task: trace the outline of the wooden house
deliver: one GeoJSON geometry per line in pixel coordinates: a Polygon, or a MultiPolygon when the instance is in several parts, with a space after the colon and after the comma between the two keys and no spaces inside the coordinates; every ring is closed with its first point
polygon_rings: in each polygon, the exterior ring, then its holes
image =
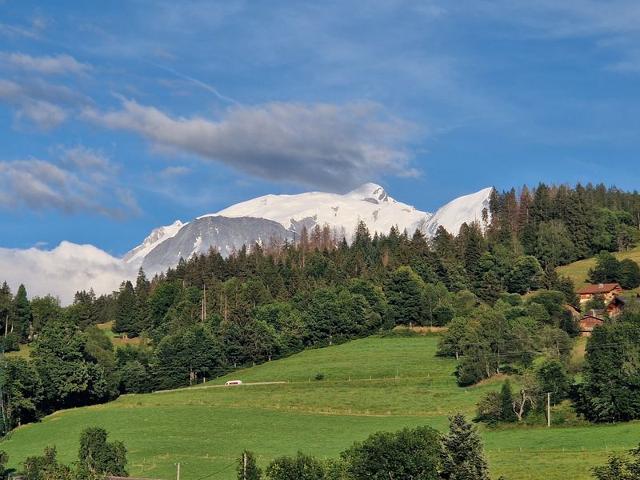
{"type": "Polygon", "coordinates": [[[619,283],[602,283],[600,284],[588,285],[577,291],[580,298],[580,303],[583,304],[598,296],[602,296],[606,305],[609,303],[624,290],[622,288],[619,283]]]}
{"type": "Polygon", "coordinates": [[[583,336],[590,336],[595,328],[602,325],[604,323],[604,319],[595,312],[590,313],[585,315],[580,319],[579,323],[580,335],[583,336]]]}

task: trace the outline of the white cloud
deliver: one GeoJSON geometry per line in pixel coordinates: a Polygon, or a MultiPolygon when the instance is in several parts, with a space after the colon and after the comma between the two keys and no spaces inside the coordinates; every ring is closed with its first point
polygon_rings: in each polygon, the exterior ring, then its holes
{"type": "Polygon", "coordinates": [[[71,56],[64,54],[53,56],[33,56],[21,53],[0,53],[0,60],[4,65],[15,69],[47,75],[52,75],[71,74],[80,75],[88,73],[91,68],[88,64],[79,62],[71,56]]]}
{"type": "Polygon", "coordinates": [[[322,104],[272,103],[256,106],[235,106],[228,109],[222,119],[214,120],[198,117],[184,118],[171,116],[156,108],[139,104],[131,100],[124,100],[122,109],[108,112],[86,109],[83,117],[108,128],[128,130],[139,134],[154,144],[197,155],[201,158],[218,162],[254,176],[270,180],[304,184],[331,190],[342,190],[380,175],[416,175],[417,171],[410,166],[410,157],[404,146],[415,129],[412,125],[387,115],[380,106],[372,103],[353,103],[344,105],[322,104]]]}
{"type": "Polygon", "coordinates": [[[38,211],[57,210],[67,213],[90,212],[114,218],[122,218],[140,214],[140,209],[134,197],[129,191],[118,184],[116,175],[117,169],[101,153],[79,146],[69,149],[61,149],[61,161],[57,163],[38,159],[0,161],[0,209],[23,207],[38,211]]]}
{"type": "Polygon", "coordinates": [[[23,249],[14,249],[0,248],[0,271],[5,279],[14,290],[22,282],[27,288],[30,296],[51,294],[59,297],[63,304],[70,304],[76,291],[93,289],[98,294],[109,293],[117,289],[121,282],[135,277],[135,265],[130,265],[91,245],[79,245],[64,241],[52,250],[42,250],[37,248],[23,249]]]}

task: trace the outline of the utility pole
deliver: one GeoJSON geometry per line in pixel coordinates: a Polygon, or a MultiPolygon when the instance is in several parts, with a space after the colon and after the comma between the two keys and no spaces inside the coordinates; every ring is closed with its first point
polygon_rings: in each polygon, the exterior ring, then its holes
{"type": "Polygon", "coordinates": [[[177,466],[177,475],[176,480],[180,480],[180,464],[178,461],[177,466]]]}
{"type": "Polygon", "coordinates": [[[551,407],[550,399],[551,393],[549,392],[547,392],[547,427],[550,427],[551,425],[551,412],[550,405],[551,407]]]}

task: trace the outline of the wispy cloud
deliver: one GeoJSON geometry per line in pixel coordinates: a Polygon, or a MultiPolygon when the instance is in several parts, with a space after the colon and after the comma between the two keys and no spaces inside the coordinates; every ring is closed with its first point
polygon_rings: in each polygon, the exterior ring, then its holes
{"type": "Polygon", "coordinates": [[[84,110],[84,118],[109,128],[133,131],[156,144],[197,155],[201,158],[221,163],[253,176],[273,181],[288,182],[335,190],[343,190],[370,178],[384,175],[414,176],[418,173],[410,164],[410,157],[405,146],[415,128],[411,124],[388,115],[380,106],[370,102],[341,105],[325,104],[273,103],[251,107],[241,106],[230,108],[221,120],[199,118],[174,118],[156,108],[139,104],[131,100],[124,100],[121,110],[104,112],[93,109],[84,110]]]}
{"type": "Polygon", "coordinates": [[[161,178],[170,179],[177,177],[186,175],[191,173],[191,169],[187,167],[183,166],[171,166],[163,169],[158,174],[161,178]]]}
{"type": "Polygon", "coordinates": [[[6,66],[14,69],[48,75],[82,75],[87,73],[91,70],[91,66],[85,63],[81,63],[71,56],[66,54],[62,54],[53,56],[33,56],[21,53],[6,53],[0,53],[0,63],[6,66]]]}
{"type": "Polygon", "coordinates": [[[59,125],[68,118],[68,107],[90,104],[90,100],[66,86],[56,85],[36,80],[32,81],[20,82],[0,79],[0,101],[16,107],[16,116],[18,120],[26,119],[42,129],[50,129],[59,125]]]}
{"type": "Polygon", "coordinates": [[[605,2],[597,0],[567,0],[560,2],[552,0],[538,0],[534,2],[523,0],[490,0],[473,4],[472,10],[479,11],[489,19],[496,20],[512,25],[523,26],[529,30],[523,34],[554,40],[560,40],[570,38],[592,39],[595,46],[619,53],[621,59],[606,66],[611,70],[628,71],[640,71],[640,57],[637,46],[640,39],[640,3],[634,0],[613,0],[605,2]]]}
{"type": "Polygon", "coordinates": [[[115,218],[123,218],[138,214],[140,210],[131,192],[119,185],[114,174],[115,170],[106,159],[98,153],[84,147],[75,147],[63,151],[61,159],[57,162],[35,159],[0,161],[0,207],[5,209],[26,208],[36,211],[54,210],[69,213],[87,212],[115,218]],[[94,168],[101,161],[99,169],[94,168]]]}

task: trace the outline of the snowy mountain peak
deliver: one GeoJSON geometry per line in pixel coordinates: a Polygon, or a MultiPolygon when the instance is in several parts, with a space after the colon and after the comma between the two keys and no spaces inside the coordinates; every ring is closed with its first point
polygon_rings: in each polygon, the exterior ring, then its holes
{"type": "Polygon", "coordinates": [[[353,197],[358,198],[364,200],[374,200],[378,202],[385,201],[389,201],[390,198],[387,194],[383,187],[377,184],[369,182],[362,185],[348,193],[347,195],[353,197]]]}
{"type": "Polygon", "coordinates": [[[156,228],[146,237],[142,243],[125,254],[123,258],[124,262],[132,263],[138,261],[142,261],[147,254],[157,246],[168,239],[174,237],[183,226],[188,225],[179,220],[177,220],[169,225],[156,228]]]}
{"type": "Polygon", "coordinates": [[[204,216],[221,216],[233,218],[246,217],[262,218],[278,222],[286,229],[300,232],[303,226],[310,229],[317,225],[321,226],[328,225],[339,234],[350,238],[360,221],[364,221],[372,232],[387,233],[394,225],[402,229],[415,229],[418,223],[427,221],[432,215],[427,212],[422,212],[409,205],[396,201],[387,194],[383,187],[374,183],[366,183],[354,190],[343,195],[331,193],[311,192],[294,195],[266,195],[231,206],[216,213],[204,216]]]}
{"type": "Polygon", "coordinates": [[[479,222],[483,223],[483,211],[489,207],[489,203],[490,197],[493,191],[493,187],[488,187],[477,192],[459,197],[448,203],[439,209],[427,223],[420,227],[423,232],[429,236],[434,236],[439,226],[443,226],[450,233],[457,235],[463,223],[479,222]]]}

